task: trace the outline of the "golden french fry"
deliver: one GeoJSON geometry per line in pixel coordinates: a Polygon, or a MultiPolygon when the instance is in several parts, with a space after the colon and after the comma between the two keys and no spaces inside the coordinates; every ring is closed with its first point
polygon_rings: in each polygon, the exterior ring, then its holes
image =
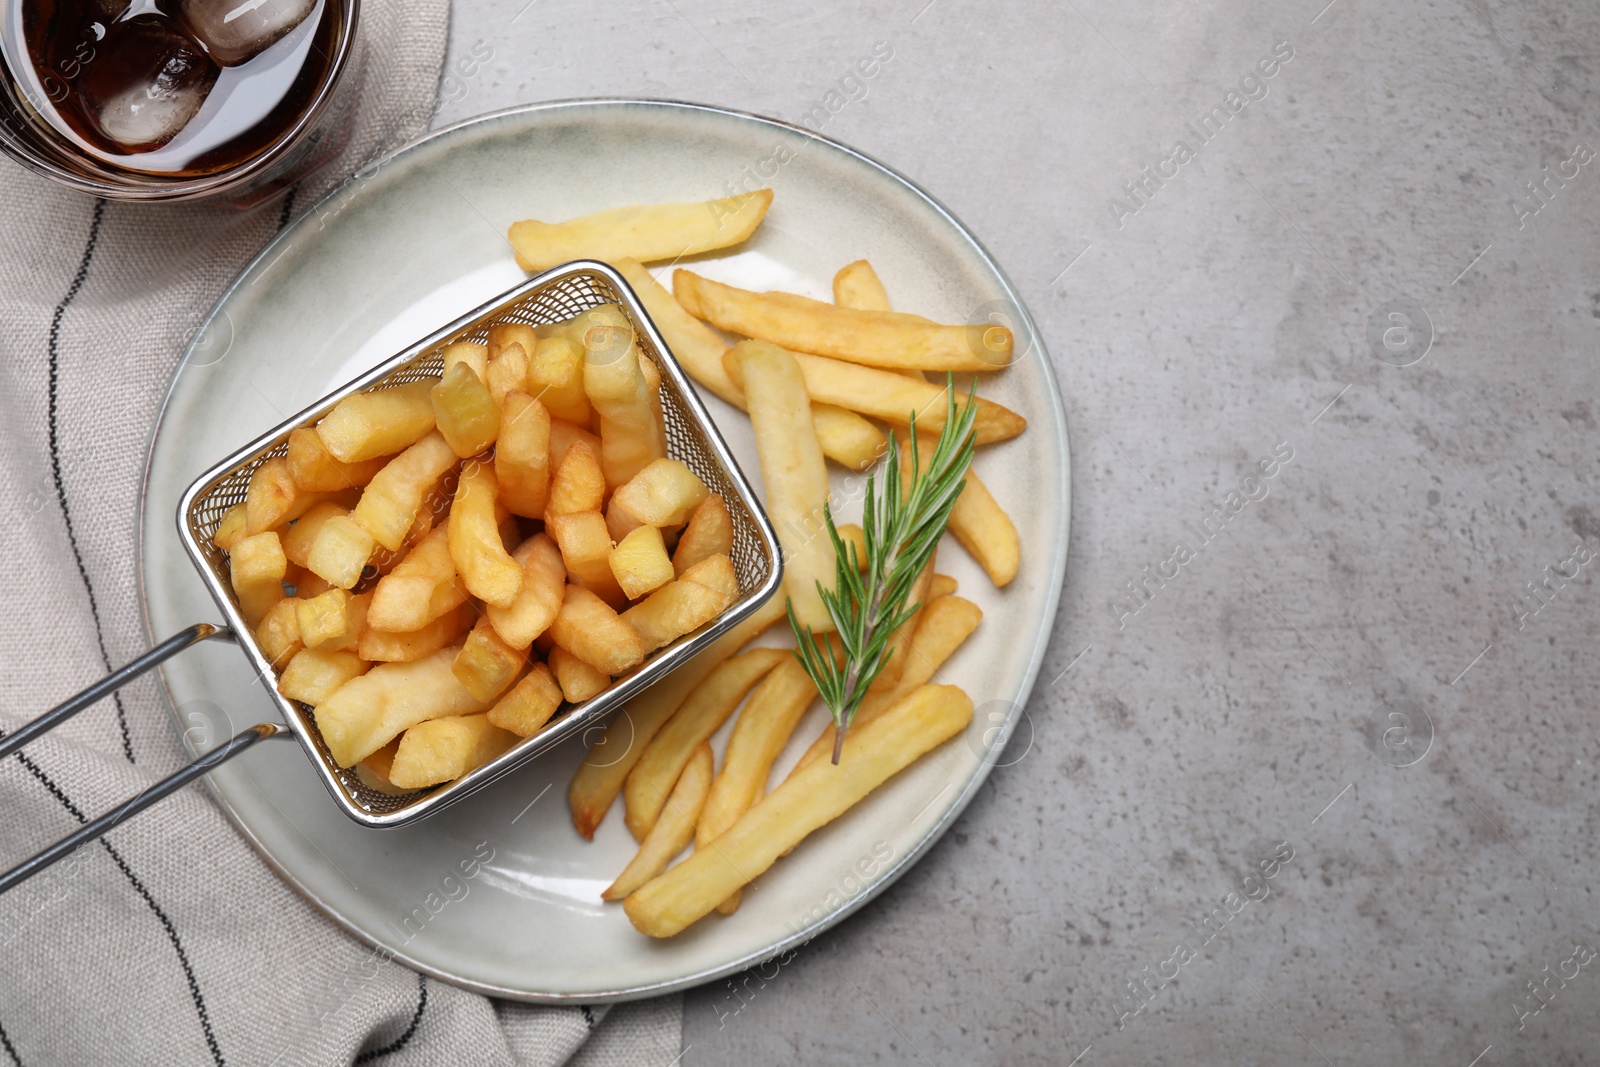
{"type": "Polygon", "coordinates": [[[501,422],[499,436],[495,446],[494,463],[501,504],[514,514],[530,518],[542,517],[546,506],[550,483],[550,443],[551,419],[543,404],[522,391],[509,391],[500,401],[501,422]]]}
{"type": "Polygon", "coordinates": [[[796,774],[755,805],[715,841],[635,891],[623,904],[632,925],[649,936],[668,937],[680,932],[765,871],[780,856],[817,829],[838,817],[899,771],[966,728],[972,717],[972,702],[960,689],[946,686],[925,686],[913,692],[888,713],[847,737],[841,765],[819,761],[796,774]]]}
{"type": "Polygon", "coordinates": [[[556,468],[574,443],[581,440],[590,446],[597,457],[600,453],[600,438],[589,430],[565,420],[553,416],[551,422],[550,445],[550,463],[552,471],[556,468]]]}
{"type": "Polygon", "coordinates": [[[459,463],[459,457],[441,433],[433,430],[393,458],[369,482],[351,516],[379,544],[392,551],[399,550],[415,523],[426,497],[443,476],[459,463]]]}
{"type": "Polygon", "coordinates": [[[672,458],[661,458],[652,461],[627,482],[617,487],[610,505],[625,512],[639,524],[657,527],[677,526],[687,522],[694,509],[709,496],[709,491],[701,479],[680,460],[672,458]]]}
{"type": "Polygon", "coordinates": [[[448,374],[456,364],[466,364],[481,381],[486,380],[489,355],[487,346],[474,342],[455,342],[446,347],[442,354],[442,373],[448,374]]]}
{"type": "Polygon", "coordinates": [[[486,342],[486,354],[491,366],[493,362],[504,357],[513,346],[522,348],[526,356],[531,355],[538,343],[539,335],[535,327],[523,323],[505,322],[493,324],[488,328],[486,342]]]}
{"type": "Polygon", "coordinates": [[[672,561],[668,556],[660,530],[652,526],[640,526],[621,539],[611,551],[608,564],[624,595],[631,601],[645,596],[674,579],[675,573],[672,561]]]}
{"type": "Polygon", "coordinates": [[[642,661],[647,650],[638,633],[598,596],[586,589],[569,585],[566,589],[564,602],[549,630],[556,644],[608,675],[622,674],[642,661]]]}
{"type": "Polygon", "coordinates": [[[936,554],[930,557],[926,564],[913,580],[904,602],[907,606],[916,605],[912,615],[892,632],[885,647],[887,658],[878,676],[872,683],[872,687],[881,690],[891,690],[895,688],[906,666],[907,655],[917,627],[932,579],[936,554]]]}
{"type": "Polygon", "coordinates": [[[940,325],[917,316],[837,306],[786,292],[756,293],[719,283],[680,268],[673,273],[673,292],[680,303],[691,314],[729,332],[793,349],[888,369],[928,369],[942,372],[989,371],[1001,369],[1011,362],[1014,341],[1010,329],[996,325],[940,325]]]}
{"type": "Polygon", "coordinates": [[[665,811],[648,832],[634,858],[609,888],[602,893],[602,898],[611,901],[621,900],[667,868],[670,863],[693,839],[696,820],[707,796],[713,773],[713,755],[709,743],[702,742],[691,754],[664,803],[665,811]]]}
{"type": "Polygon", "coordinates": [[[603,599],[614,608],[625,607],[627,600],[610,568],[609,559],[614,546],[601,513],[595,510],[562,515],[548,515],[545,529],[559,547],[566,569],[574,579],[603,599]]]}
{"type": "Polygon", "coordinates": [[[840,306],[861,310],[889,312],[892,308],[886,289],[869,261],[862,259],[848,264],[837,272],[832,283],[835,303],[840,306]]]}
{"type": "Polygon", "coordinates": [[[928,590],[927,598],[930,602],[935,599],[955,594],[959,588],[958,582],[954,577],[943,574],[935,574],[928,590]]]}
{"type": "Polygon", "coordinates": [[[523,580],[515,599],[506,606],[486,605],[486,616],[500,638],[512,648],[526,649],[550,627],[563,602],[566,571],[561,554],[555,543],[546,534],[538,534],[526,540],[513,552],[512,557],[523,569],[523,580]]]}
{"type": "MultiPolygon", "coordinates": [[[[813,402],[831,403],[905,427],[912,412],[916,413],[919,431],[942,431],[947,411],[947,385],[915,380],[897,373],[803,353],[793,353],[813,402]]],[[[978,396],[975,400],[974,437],[978,445],[1014,438],[1027,428],[1026,418],[992,401],[978,396]]],[[[964,403],[964,394],[957,392],[957,405],[964,403]]]]}
{"type": "Polygon", "coordinates": [[[345,683],[367,672],[368,666],[355,652],[303,649],[292,657],[278,678],[278,690],[284,697],[315,706],[327,701],[345,683]]]}
{"type": "Polygon", "coordinates": [[[297,624],[296,610],[301,601],[294,597],[285,597],[267,610],[254,632],[255,639],[262,652],[275,669],[281,670],[288,661],[304,647],[297,624]]]}
{"type": "Polygon", "coordinates": [[[394,786],[387,777],[386,772],[380,772],[377,768],[381,767],[386,768],[392,766],[393,756],[398,749],[399,739],[397,738],[389,744],[355,766],[354,770],[359,781],[367,788],[386,795],[397,796],[407,795],[415,791],[394,786]],[[380,758],[386,753],[388,758],[380,758]]]}
{"type": "Polygon", "coordinates": [[[392,632],[368,627],[361,632],[358,640],[357,651],[361,658],[370,662],[410,662],[420,660],[455,642],[471,628],[476,617],[470,605],[464,604],[414,631],[392,632]]]}
{"type": "Polygon", "coordinates": [[[295,483],[287,460],[282,456],[265,461],[253,474],[247,488],[245,534],[250,535],[272,529],[298,518],[320,502],[329,499],[329,494],[304,490],[295,483]]]}
{"type": "Polygon", "coordinates": [[[472,460],[463,466],[448,520],[448,536],[450,552],[459,574],[469,593],[492,605],[507,606],[516,598],[522,584],[522,568],[505,549],[496,512],[498,486],[493,467],[487,463],[472,460]]]}
{"type": "Polygon", "coordinates": [[[545,509],[545,516],[563,515],[589,511],[599,511],[604,500],[606,489],[606,480],[602,469],[600,452],[582,439],[572,442],[555,468],[545,509]]]}
{"type": "MultiPolygon", "coordinates": [[[[972,602],[953,596],[941,596],[930,601],[919,619],[898,685],[891,691],[869,692],[859,706],[847,736],[882,714],[913,690],[930,681],[941,666],[978,626],[983,612],[972,602]]],[[[830,722],[822,734],[802,756],[795,770],[815,760],[831,756],[835,738],[835,726],[830,722]]]]}
{"type": "Polygon", "coordinates": [[[444,718],[432,718],[410,727],[402,735],[390,770],[389,781],[400,789],[418,789],[454,780],[488,762],[508,750],[518,740],[515,735],[492,724],[487,714],[466,714],[444,718]]]}
{"type": "Polygon", "coordinates": [[[250,627],[256,628],[271,607],[284,598],[283,582],[289,562],[283,552],[280,539],[276,532],[266,531],[244,537],[235,543],[229,554],[231,584],[237,599],[241,613],[250,627]]]}
{"type": "Polygon", "coordinates": [[[331,756],[340,767],[351,767],[407,729],[426,720],[483,713],[488,704],[472,696],[450,670],[457,650],[444,648],[414,662],[381,664],[350,680],[315,708],[314,719],[331,756]]]}
{"type": "Polygon", "coordinates": [[[730,371],[746,390],[760,464],[767,491],[767,511],[784,553],[784,586],[799,624],[812,632],[831,631],[835,626],[817,587],[832,590],[835,580],[835,548],[826,533],[825,508],[829,498],[828,474],[809,414],[809,401],[802,376],[792,353],[765,342],[747,341],[735,346],[725,358],[730,371]]]}
{"type": "Polygon", "coordinates": [[[610,677],[558,645],[549,651],[548,663],[565,699],[574,704],[580,704],[598,695],[610,686],[610,677]]]}
{"type": "Polygon", "coordinates": [[[306,492],[332,492],[366,485],[386,461],[382,456],[354,463],[344,463],[330,453],[318,431],[308,428],[298,428],[290,432],[286,458],[294,483],[306,492]]]}
{"type": "Polygon", "coordinates": [[[500,414],[496,400],[482,377],[466,362],[458,362],[447,369],[441,379],[432,387],[431,396],[435,413],[436,428],[459,458],[469,458],[485,451],[496,442],[500,426],[500,414]]]}
{"type": "Polygon", "coordinates": [[[949,531],[983,568],[996,587],[1004,587],[1016,576],[1020,563],[1020,539],[1015,525],[974,471],[970,467],[964,479],[964,488],[957,498],[949,519],[949,531]]]}
{"type": "MultiPolygon", "coordinates": [[[[730,377],[722,362],[729,347],[704,323],[687,312],[636,260],[621,260],[614,263],[633,288],[680,364],[694,379],[722,399],[744,411],[746,407],[744,392],[730,377]]],[[[885,435],[860,414],[831,405],[812,403],[812,416],[817,436],[825,456],[855,470],[865,470],[884,453],[885,435]]]]}
{"type": "Polygon", "coordinates": [[[286,557],[290,563],[303,568],[307,563],[311,546],[323,523],[334,515],[343,515],[348,513],[345,508],[329,501],[322,501],[314,505],[292,524],[280,532],[280,539],[286,557]]]}
{"type": "Polygon", "coordinates": [[[733,656],[717,666],[690,693],[648,745],[627,778],[624,791],[626,824],[637,840],[643,840],[661,816],[669,792],[697,750],[720,728],[751,689],[783,660],[793,658],[788,649],[756,648],[733,656]]]}
{"type": "Polygon", "coordinates": [[[731,555],[733,548],[733,523],[725,501],[720,494],[709,494],[693,511],[673,553],[672,565],[676,574],[680,576],[691,567],[713,555],[731,555]]]}
{"type": "Polygon", "coordinates": [[[512,343],[490,362],[486,384],[496,405],[502,405],[506,396],[513,392],[525,392],[528,385],[528,353],[521,344],[512,343]]]}
{"type": "Polygon", "coordinates": [[[623,312],[614,305],[603,305],[584,313],[579,320],[584,323],[584,390],[599,419],[602,464],[608,485],[614,487],[627,482],[652,461],[667,456],[664,424],[659,399],[640,368],[633,330],[623,312]]]}
{"type": "MultiPolygon", "coordinates": [[[[647,745],[687,696],[715,667],[742,646],[785,617],[783,596],[772,596],[743,621],[731,628],[703,651],[630,702],[624,712],[612,719],[600,741],[594,745],[569,786],[569,804],[576,830],[585,838],[591,838],[647,745]]],[[[558,678],[561,672],[552,659],[558,678]]]]}
{"type": "Polygon", "coordinates": [[[487,618],[480,617],[459,650],[451,668],[455,676],[475,697],[486,702],[493,701],[513,685],[528,662],[527,648],[515,649],[500,639],[487,618]]]}
{"type": "Polygon", "coordinates": [[[371,597],[369,593],[356,596],[341,588],[333,588],[314,597],[301,600],[297,607],[296,616],[298,630],[306,647],[331,651],[354,651],[364,622],[371,597]]]}
{"type": "Polygon", "coordinates": [[[367,615],[367,624],[375,629],[396,632],[416,631],[466,602],[466,591],[458,580],[454,563],[450,555],[447,529],[439,526],[421,539],[375,587],[367,615]]]}
{"type": "Polygon", "coordinates": [[[529,219],[512,224],[508,236],[521,269],[537,273],[573,259],[592,258],[608,262],[624,257],[643,261],[670,260],[727,247],[745,241],[762,221],[773,197],[770,188],[705,202],[634,205],[605,210],[558,224],[529,219]]]}
{"type": "Polygon", "coordinates": [[[727,556],[718,555],[709,557],[688,570],[680,577],[664,585],[622,614],[621,618],[640,635],[645,651],[652,651],[715,619],[738,599],[738,582],[731,562],[727,556]]]}
{"type": "Polygon", "coordinates": [[[723,761],[696,826],[697,847],[703,848],[718,837],[762,796],[773,764],[818,691],[800,661],[791,655],[777,663],[758,685],[734,725],[723,761]]]}
{"type": "Polygon", "coordinates": [[[214,545],[225,552],[230,550],[237,541],[246,535],[247,508],[243,502],[235,505],[224,514],[212,538],[214,545]]]}
{"type": "Polygon", "coordinates": [[[554,418],[568,421],[577,426],[586,426],[590,421],[592,409],[584,388],[584,350],[580,339],[564,332],[539,339],[530,355],[527,373],[529,392],[542,402],[554,418]]]}
{"type": "Polygon", "coordinates": [[[549,666],[543,663],[536,663],[526,675],[489,710],[488,716],[491,723],[520,737],[529,737],[539,732],[559,707],[564,696],[549,666]]]}
{"type": "Polygon", "coordinates": [[[350,590],[356,585],[376,546],[376,541],[368,531],[350,515],[333,515],[320,524],[307,556],[306,569],[334,586],[350,590]]]}
{"type": "Polygon", "coordinates": [[[355,463],[401,452],[434,429],[434,415],[431,397],[432,382],[425,380],[373,391],[353,394],[341,400],[317,426],[316,431],[331,454],[344,463],[355,463]]]}

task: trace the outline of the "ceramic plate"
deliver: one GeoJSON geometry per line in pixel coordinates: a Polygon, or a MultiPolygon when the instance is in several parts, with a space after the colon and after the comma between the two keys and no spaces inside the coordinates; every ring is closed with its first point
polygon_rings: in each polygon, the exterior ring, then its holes
{"type": "MultiPolygon", "coordinates": [[[[513,109],[441,131],[389,159],[321,202],[265,249],[229,290],[175,378],[151,443],[141,529],[142,588],[151,634],[163,636],[218,614],[181,549],[173,524],[181,492],[209,464],[435,328],[523,280],[504,237],[510,222],[528,216],[557,220],[625,203],[706,199],[753,180],[775,189],[775,204],[755,239],[732,256],[702,258],[695,269],[754,289],[783,288],[830,300],[832,274],[849,261],[870,256],[898,308],[945,321],[1004,321],[1016,331],[1017,363],[985,386],[985,393],[1028,417],[1028,433],[980,452],[978,470],[1017,523],[1024,545],[1023,569],[1003,593],[952,543],[938,564],[986,611],[985,621],[937,679],[965,687],[978,707],[971,727],[805,842],[753,885],[735,916],[710,916],[669,942],[645,938],[599,896],[635,850],[616,807],[590,843],[571,828],[564,791],[584,748],[570,743],[421,824],[391,831],[366,830],[340,815],[296,744],[263,745],[210,774],[209,786],[241,832],[290,885],[344,926],[420,971],[483,993],[530,1001],[605,1001],[643,997],[712,980],[765,959],[839,921],[894,881],[950,826],[994,764],[1033,683],[1051,628],[1065,565],[1069,503],[1067,439],[1058,388],[1036,331],[1003,273],[955,218],[905,179],[856,152],[787,125],[724,110],[666,102],[576,101],[513,109]]],[[[210,642],[167,664],[163,673],[177,727],[202,748],[274,713],[240,653],[210,642]]],[[[762,491],[748,420],[707,394],[707,402],[745,471],[762,491]]],[[[825,720],[815,707],[774,772],[778,781],[825,720]]]]}

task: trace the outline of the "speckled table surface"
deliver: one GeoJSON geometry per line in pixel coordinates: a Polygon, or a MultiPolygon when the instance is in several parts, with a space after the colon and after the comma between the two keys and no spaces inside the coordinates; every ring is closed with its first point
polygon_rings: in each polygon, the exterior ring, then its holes
{"type": "Polygon", "coordinates": [[[966,220],[1013,277],[1045,334],[1064,388],[1074,457],[1073,546],[1052,652],[1009,754],[950,835],[893,889],[768,978],[686,995],[683,1064],[814,1063],[1584,1064],[1600,1057],[1596,732],[1600,409],[1600,8],[1542,0],[1175,2],[730,4],[683,0],[598,7],[569,0],[457,0],[442,123],[518,102],[586,95],[646,95],[717,103],[797,120],[835,88],[847,94],[825,131],[909,174],[966,220]],[[862,99],[839,80],[880,41],[894,51],[862,99]]]}

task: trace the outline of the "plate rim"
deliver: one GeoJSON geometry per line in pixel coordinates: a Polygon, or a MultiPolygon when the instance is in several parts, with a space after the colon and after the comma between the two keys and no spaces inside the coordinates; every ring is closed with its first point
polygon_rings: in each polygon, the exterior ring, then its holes
{"type": "MultiPolygon", "coordinates": [[[[729,107],[663,98],[629,97],[579,97],[510,106],[463,119],[413,139],[343,180],[276,235],[239,270],[193,335],[198,340],[251,273],[325,206],[354,193],[354,177],[378,171],[421,146],[481,126],[524,115],[571,109],[621,107],[704,113],[794,133],[838,151],[891,179],[933,210],[971,246],[1038,343],[1040,361],[1049,389],[1059,463],[1058,479],[1062,502],[1054,533],[1060,549],[1048,576],[1045,613],[1033,640],[1016,703],[1001,726],[1000,743],[988,752],[941,818],[925,831],[919,843],[837,911],[762,949],[683,977],[599,992],[557,993],[514,989],[444,971],[383,944],[304,885],[269,852],[206,775],[202,780],[206,791],[241,837],[286,886],[355,938],[420,973],[478,994],[527,1003],[570,1005],[626,1002],[694,988],[795,950],[844,921],[893,885],[942,839],[985,782],[1030,701],[1058,614],[1070,543],[1071,510],[1071,456],[1066,409],[1044,339],[1015,285],[983,243],[941,202],[901,172],[843,142],[784,120],[729,107]]],[[[192,339],[176,364],[146,439],[135,530],[136,588],[140,617],[147,642],[155,642],[146,571],[145,535],[155,446],[172,404],[180,378],[198,341],[192,339]]],[[[164,669],[155,672],[170,721],[178,725],[176,703],[164,669]]]]}

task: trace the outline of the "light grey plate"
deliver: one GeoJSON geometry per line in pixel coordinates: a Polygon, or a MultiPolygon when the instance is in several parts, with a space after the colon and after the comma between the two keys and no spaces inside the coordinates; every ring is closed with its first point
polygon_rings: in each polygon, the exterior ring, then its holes
{"type": "MultiPolygon", "coordinates": [[[[829,300],[833,272],[854,258],[871,257],[898,308],[944,321],[1006,321],[1017,333],[1018,363],[984,385],[985,393],[1028,417],[1028,433],[980,451],[977,469],[1018,525],[1024,547],[1022,572],[1002,593],[949,538],[939,563],[986,612],[985,621],[937,679],[965,687],[978,707],[969,731],[900,775],[758,878],[733,917],[710,916],[670,942],[645,938],[599,896],[635,850],[616,807],[590,843],[571,828],[564,793],[583,748],[568,743],[479,794],[415,826],[385,832],[361,828],[339,814],[296,745],[264,745],[211,774],[208,784],[238,828],[290,885],[354,933],[423,972],[483,993],[537,1002],[635,999],[712,980],[790,948],[848,915],[902,874],[957,817],[998,757],[1034,681],[1055,614],[1067,549],[1069,461],[1063,409],[1045,350],[1008,280],[961,224],[907,180],[849,149],[780,123],[714,108],[666,102],[596,100],[546,104],[492,114],[431,135],[330,196],[277,238],[234,283],[174,380],[150,448],[141,531],[141,582],[150,633],[162,636],[217,614],[177,540],[173,519],[181,492],[207,465],[419,337],[523,279],[504,236],[519,217],[561,219],[624,203],[709,199],[755,175],[775,190],[775,204],[756,238],[735,254],[694,264],[704,274],[757,289],[784,288],[829,300]]],[[[178,728],[201,747],[274,713],[239,651],[208,643],[167,664],[163,672],[178,728]]],[[[709,396],[707,403],[744,469],[762,490],[747,419],[709,396]]],[[[815,707],[774,771],[779,781],[825,720],[815,707]]],[[[858,496],[839,474],[836,491],[858,496]]]]}

